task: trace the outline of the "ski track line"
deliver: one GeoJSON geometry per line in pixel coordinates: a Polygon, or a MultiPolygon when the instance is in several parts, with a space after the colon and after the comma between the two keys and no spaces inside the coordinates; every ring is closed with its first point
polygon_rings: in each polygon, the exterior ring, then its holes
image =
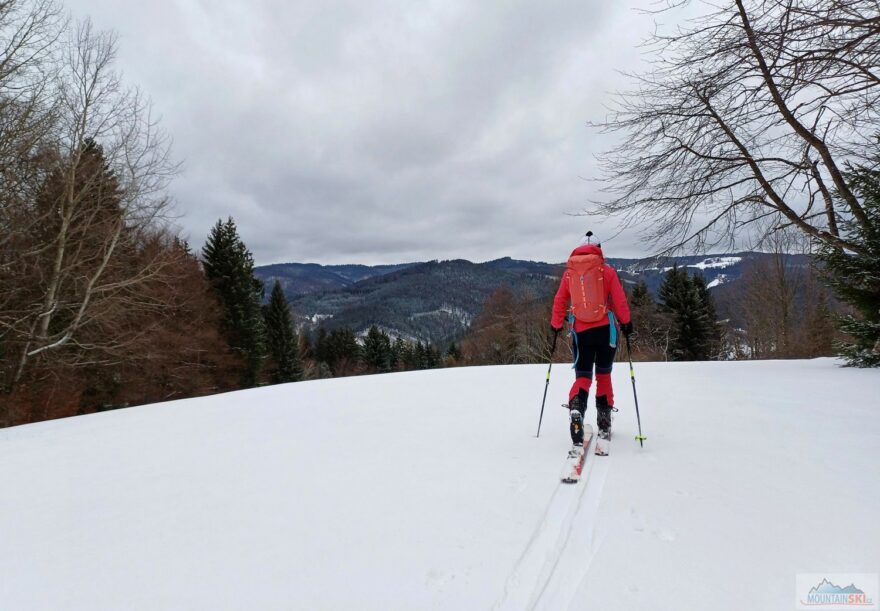
{"type": "Polygon", "coordinates": [[[591,467],[586,482],[587,486],[578,499],[573,520],[567,526],[564,538],[546,580],[530,601],[529,609],[533,611],[557,611],[570,608],[589,569],[596,552],[601,545],[601,540],[595,546],[597,525],[596,519],[608,470],[607,458],[594,458],[601,462],[591,467]]]}
{"type": "Polygon", "coordinates": [[[526,608],[530,608],[539,585],[550,578],[565,544],[584,495],[590,478],[592,457],[588,456],[586,472],[582,476],[582,481],[575,485],[559,482],[540,520],[506,581],[502,595],[492,607],[493,611],[508,609],[519,611],[526,608]]]}
{"type": "Polygon", "coordinates": [[[557,540],[562,531],[574,504],[574,490],[568,490],[571,486],[559,482],[540,520],[534,529],[530,538],[516,562],[506,581],[501,598],[492,606],[493,611],[500,611],[507,609],[519,611],[524,608],[526,600],[533,587],[534,579],[528,577],[537,573],[550,558],[554,550],[550,542],[557,540]]]}

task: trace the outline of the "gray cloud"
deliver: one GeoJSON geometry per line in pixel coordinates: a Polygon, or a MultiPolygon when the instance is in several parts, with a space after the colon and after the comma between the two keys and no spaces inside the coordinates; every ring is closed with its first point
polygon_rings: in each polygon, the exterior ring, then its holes
{"type": "MultiPolygon", "coordinates": [[[[171,188],[182,217],[180,223],[194,245],[200,245],[215,219],[232,215],[258,263],[295,261],[384,263],[439,258],[467,258],[480,261],[505,256],[560,261],[587,227],[611,237],[615,224],[566,215],[583,210],[596,194],[596,185],[581,178],[595,175],[594,156],[609,144],[584,124],[603,115],[608,93],[623,84],[615,70],[633,68],[640,60],[635,44],[653,27],[649,18],[637,14],[629,3],[574,0],[484,2],[444,1],[237,1],[159,0],[147,3],[121,3],[111,0],[67,0],[74,17],[91,16],[98,26],[120,32],[119,69],[151,95],[185,169],[171,188]]],[[[649,253],[631,231],[605,244],[612,256],[642,256],[649,253]]]]}

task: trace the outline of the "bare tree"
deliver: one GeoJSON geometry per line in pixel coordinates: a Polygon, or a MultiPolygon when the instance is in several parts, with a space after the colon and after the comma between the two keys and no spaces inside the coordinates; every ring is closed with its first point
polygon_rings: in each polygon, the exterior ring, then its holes
{"type": "Polygon", "coordinates": [[[61,58],[62,63],[52,84],[54,116],[51,138],[38,160],[44,176],[39,191],[25,206],[41,222],[24,233],[34,247],[20,253],[17,263],[29,276],[27,299],[0,319],[7,347],[14,345],[17,355],[8,388],[15,388],[34,359],[53,359],[75,365],[114,361],[124,346],[140,336],[138,329],[121,329],[114,325],[120,310],[153,309],[160,304],[152,303],[137,288],[160,279],[169,258],[144,246],[160,232],[168,205],[165,188],[176,167],[169,161],[168,142],[152,116],[150,104],[138,90],[124,87],[112,66],[116,47],[113,35],[95,31],[88,20],[69,30],[61,58]]]}
{"type": "Polygon", "coordinates": [[[600,205],[600,212],[622,216],[625,223],[651,218],[654,222],[648,236],[669,250],[689,245],[698,248],[721,244],[733,245],[742,229],[760,220],[770,220],[769,227],[792,226],[816,240],[856,252],[863,250],[837,231],[842,218],[865,224],[869,221],[861,204],[842,177],[847,162],[870,164],[870,148],[880,124],[880,4],[875,0],[736,0],[731,4],[706,4],[708,13],[672,34],[656,34],[649,44],[657,56],[650,73],[632,76],[639,86],[618,96],[614,110],[600,126],[608,132],[622,134],[622,143],[601,160],[608,200],[600,205]]]}

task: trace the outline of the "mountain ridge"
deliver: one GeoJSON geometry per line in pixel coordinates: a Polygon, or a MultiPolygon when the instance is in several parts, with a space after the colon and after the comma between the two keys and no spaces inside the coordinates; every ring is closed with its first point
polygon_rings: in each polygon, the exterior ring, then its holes
{"type": "MultiPolygon", "coordinates": [[[[463,335],[490,295],[501,286],[507,286],[518,298],[551,299],[566,264],[503,258],[477,263],[462,259],[438,260],[378,266],[287,263],[256,267],[255,274],[269,287],[276,278],[280,281],[300,330],[311,331],[320,326],[330,328],[346,326],[361,334],[374,324],[397,336],[442,344],[463,335]]],[[[736,295],[738,282],[747,266],[762,259],[773,258],[775,254],[743,251],[734,253],[716,253],[670,257],[622,258],[607,257],[606,262],[616,269],[624,286],[631,287],[641,279],[655,296],[666,272],[674,266],[685,267],[703,274],[716,299],[722,302],[736,295]]],[[[810,258],[805,255],[782,255],[787,265],[797,267],[809,266],[810,258]]]]}

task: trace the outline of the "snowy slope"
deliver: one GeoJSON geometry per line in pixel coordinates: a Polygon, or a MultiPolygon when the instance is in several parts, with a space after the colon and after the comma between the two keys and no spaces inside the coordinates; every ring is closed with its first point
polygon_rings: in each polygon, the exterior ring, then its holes
{"type": "Polygon", "coordinates": [[[560,407],[572,375],[568,365],[555,365],[541,439],[534,438],[546,367],[531,366],[458,369],[298,383],[0,430],[0,609],[570,609],[745,609],[793,609],[796,573],[880,571],[880,454],[880,372],[839,368],[828,359],[796,362],[636,364],[646,445],[639,449],[627,369],[620,365],[614,373],[619,408],[610,458],[589,457],[586,485],[564,486],[557,481],[568,443],[566,414],[560,407]]]}

